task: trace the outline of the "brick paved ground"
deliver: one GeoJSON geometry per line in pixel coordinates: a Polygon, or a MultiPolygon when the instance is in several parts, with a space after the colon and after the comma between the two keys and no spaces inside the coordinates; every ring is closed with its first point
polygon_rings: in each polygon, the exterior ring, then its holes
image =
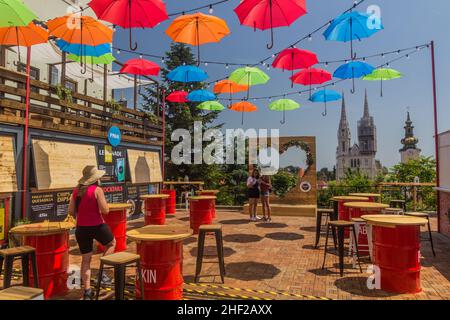
{"type": "MultiPolygon", "coordinates": [[[[437,258],[433,257],[428,241],[422,243],[421,256],[422,271],[421,275],[423,292],[415,295],[397,294],[368,290],[366,286],[367,273],[361,274],[358,269],[353,269],[348,259],[346,266],[344,277],[339,277],[338,258],[333,254],[328,256],[325,270],[321,269],[323,254],[324,238],[321,238],[321,246],[318,250],[313,248],[315,232],[315,219],[300,217],[274,217],[272,223],[254,222],[248,223],[247,216],[236,212],[218,212],[217,221],[223,224],[226,269],[227,273],[225,284],[232,287],[272,291],[281,291],[296,294],[317,296],[337,299],[450,299],[450,239],[433,231],[437,258]]],[[[184,241],[184,263],[183,270],[186,283],[192,282],[195,271],[195,261],[197,246],[197,238],[193,236],[184,241]]],[[[220,284],[218,265],[214,263],[206,263],[203,267],[200,283],[208,284],[220,284]]],[[[180,212],[166,221],[171,224],[188,224],[188,215],[184,212],[180,212]]],[[[79,264],[80,258],[75,240],[71,238],[70,263],[79,264]]],[[[207,238],[205,254],[215,254],[214,238],[207,238]]],[[[80,294],[79,290],[74,290],[62,299],[78,299],[80,294]]],[[[143,226],[143,220],[139,219],[129,223],[129,229],[143,226]]],[[[100,255],[94,255],[93,273],[95,275],[100,255]]],[[[135,245],[130,242],[128,250],[134,253],[135,245]]],[[[436,219],[432,218],[432,228],[436,229],[436,219]]],[[[214,257],[208,257],[207,261],[215,262],[214,257]]],[[[367,264],[363,264],[363,271],[367,269],[367,264]]]]}

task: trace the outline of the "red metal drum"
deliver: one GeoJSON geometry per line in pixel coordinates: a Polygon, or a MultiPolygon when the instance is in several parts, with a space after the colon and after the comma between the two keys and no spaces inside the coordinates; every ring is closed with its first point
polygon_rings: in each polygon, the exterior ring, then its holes
{"type": "Polygon", "coordinates": [[[369,246],[367,232],[367,223],[363,220],[359,218],[356,218],[351,220],[355,223],[356,237],[357,237],[358,251],[360,256],[369,256],[369,246]]]}
{"type": "Polygon", "coordinates": [[[164,189],[160,192],[163,194],[165,194],[169,195],[169,197],[166,202],[166,214],[175,214],[176,212],[176,190],[174,189],[164,189]]]}
{"type": "MultiPolygon", "coordinates": [[[[126,239],[127,209],[131,208],[131,204],[119,203],[114,204],[109,204],[109,213],[102,216],[105,222],[110,228],[115,238],[116,242],[115,252],[120,252],[126,250],[127,246],[126,239]]],[[[97,243],[97,252],[103,252],[105,248],[101,244],[97,243]]]]}
{"type": "Polygon", "coordinates": [[[193,230],[194,234],[198,234],[200,225],[212,224],[212,218],[213,220],[212,212],[214,207],[216,196],[196,196],[189,198],[190,218],[190,226],[193,230]]]}
{"type": "MultiPolygon", "coordinates": [[[[218,194],[219,190],[200,190],[196,192],[198,193],[197,194],[201,196],[215,196],[218,194]]],[[[212,211],[212,218],[215,219],[216,217],[216,205],[214,200],[212,211]]]]}
{"type": "Polygon", "coordinates": [[[348,195],[352,196],[367,197],[369,200],[369,202],[376,202],[377,197],[378,198],[381,198],[381,194],[373,193],[351,193],[348,195]]]}
{"type": "MultiPolygon", "coordinates": [[[[192,235],[192,230],[184,226],[168,225],[151,225],[131,231],[127,233],[129,238],[137,242],[136,248],[137,252],[140,256],[141,269],[144,286],[144,300],[181,300],[183,296],[183,286],[184,282],[182,273],[183,267],[183,239],[187,238],[192,235]]],[[[136,282],[136,293],[138,299],[142,295],[138,280],[136,282]]]]}
{"type": "MultiPolygon", "coordinates": [[[[361,202],[368,201],[368,198],[364,197],[350,196],[336,196],[331,199],[335,202],[335,206],[337,203],[337,209],[338,213],[337,218],[339,220],[351,221],[351,216],[348,207],[344,206],[344,203],[351,202],[361,202]]],[[[344,238],[349,238],[349,230],[346,229],[344,233],[344,238]]]]}
{"type": "Polygon", "coordinates": [[[166,209],[166,201],[170,196],[166,194],[151,194],[149,195],[145,195],[140,197],[145,201],[145,215],[144,217],[145,225],[165,225],[166,209]]]}

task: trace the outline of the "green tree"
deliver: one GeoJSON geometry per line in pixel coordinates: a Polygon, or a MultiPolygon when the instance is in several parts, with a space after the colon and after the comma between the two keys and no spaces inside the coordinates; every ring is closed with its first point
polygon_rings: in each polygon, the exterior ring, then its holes
{"type": "Polygon", "coordinates": [[[415,177],[419,178],[421,182],[434,182],[436,178],[436,161],[431,157],[426,157],[422,156],[417,159],[411,159],[406,163],[400,163],[394,166],[390,169],[389,176],[389,181],[404,182],[414,182],[415,177]]]}
{"type": "Polygon", "coordinates": [[[274,194],[282,198],[283,197],[294,187],[295,187],[298,181],[298,176],[284,170],[280,170],[279,172],[272,177],[272,183],[274,194]]]}

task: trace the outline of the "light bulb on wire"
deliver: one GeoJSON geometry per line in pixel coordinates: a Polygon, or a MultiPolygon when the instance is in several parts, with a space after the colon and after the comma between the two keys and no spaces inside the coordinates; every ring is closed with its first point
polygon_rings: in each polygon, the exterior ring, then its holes
{"type": "Polygon", "coordinates": [[[213,10],[214,12],[212,5],[210,5],[209,8],[208,12],[210,13],[208,14],[213,14],[213,10]]]}

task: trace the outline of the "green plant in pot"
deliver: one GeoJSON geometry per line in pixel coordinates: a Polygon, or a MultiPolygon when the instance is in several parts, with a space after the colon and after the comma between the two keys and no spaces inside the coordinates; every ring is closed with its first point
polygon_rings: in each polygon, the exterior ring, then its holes
{"type": "Polygon", "coordinates": [[[106,107],[110,109],[111,113],[114,114],[118,113],[122,109],[122,105],[118,102],[113,99],[107,101],[105,105],[106,107]]]}
{"type": "Polygon", "coordinates": [[[73,103],[72,91],[68,88],[65,87],[60,84],[59,84],[55,86],[55,88],[56,94],[60,100],[62,100],[66,101],[70,103],[73,103]]]}
{"type": "Polygon", "coordinates": [[[159,121],[158,120],[157,116],[154,114],[150,112],[144,112],[144,119],[148,120],[151,123],[157,125],[159,121]]]}

